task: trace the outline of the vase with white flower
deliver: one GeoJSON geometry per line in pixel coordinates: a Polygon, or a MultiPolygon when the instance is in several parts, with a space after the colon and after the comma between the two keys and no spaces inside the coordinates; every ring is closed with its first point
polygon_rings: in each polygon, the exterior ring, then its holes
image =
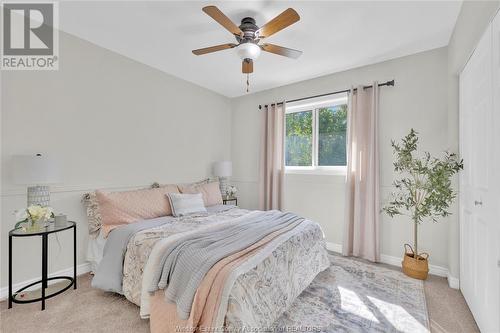
{"type": "Polygon", "coordinates": [[[20,228],[22,223],[27,223],[27,228],[30,230],[39,230],[44,223],[54,216],[53,209],[47,206],[32,205],[27,208],[15,212],[16,218],[16,222],[15,229],[20,228]]]}
{"type": "Polygon", "coordinates": [[[232,185],[230,186],[228,186],[226,192],[226,198],[235,198],[237,193],[237,189],[236,186],[232,185]]]}

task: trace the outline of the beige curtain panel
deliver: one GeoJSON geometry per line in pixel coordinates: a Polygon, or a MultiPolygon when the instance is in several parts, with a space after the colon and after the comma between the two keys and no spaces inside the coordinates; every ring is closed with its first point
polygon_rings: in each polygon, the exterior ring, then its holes
{"type": "Polygon", "coordinates": [[[347,163],[346,200],[343,254],[360,257],[375,262],[380,261],[379,224],[379,151],[378,134],[379,92],[378,82],[373,82],[373,88],[364,89],[361,85],[355,91],[351,88],[349,104],[347,138],[347,163]]]}
{"type": "Polygon", "coordinates": [[[284,152],[285,102],[281,105],[275,104],[268,105],[261,112],[261,129],[262,127],[261,140],[260,170],[259,185],[259,210],[283,209],[283,191],[284,169],[284,152]]]}

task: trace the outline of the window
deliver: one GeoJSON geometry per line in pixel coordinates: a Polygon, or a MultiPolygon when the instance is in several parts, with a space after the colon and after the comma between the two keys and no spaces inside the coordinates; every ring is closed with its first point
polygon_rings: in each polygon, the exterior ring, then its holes
{"type": "Polygon", "coordinates": [[[318,166],[346,166],[346,150],[347,108],[347,104],[343,104],[335,106],[320,108],[317,110],[319,119],[318,122],[318,166]]]}
{"type": "Polygon", "coordinates": [[[305,111],[290,113],[286,114],[286,146],[285,150],[286,154],[286,161],[285,165],[290,166],[312,166],[312,145],[313,133],[312,118],[313,110],[305,111]]]}
{"type": "Polygon", "coordinates": [[[285,165],[287,171],[317,171],[340,170],[345,169],[346,163],[346,149],[347,139],[346,135],[347,125],[347,95],[343,94],[335,99],[323,100],[316,101],[300,104],[295,104],[287,105],[285,127],[285,165]]]}

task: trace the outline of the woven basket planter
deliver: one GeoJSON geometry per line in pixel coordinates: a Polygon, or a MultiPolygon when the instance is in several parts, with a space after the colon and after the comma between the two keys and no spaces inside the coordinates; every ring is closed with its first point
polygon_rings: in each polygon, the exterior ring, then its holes
{"type": "Polygon", "coordinates": [[[416,255],[412,248],[409,244],[404,244],[405,249],[404,258],[402,262],[402,269],[405,274],[413,278],[423,280],[427,279],[428,274],[429,270],[428,265],[428,259],[429,255],[426,253],[421,253],[420,255],[416,255]]]}

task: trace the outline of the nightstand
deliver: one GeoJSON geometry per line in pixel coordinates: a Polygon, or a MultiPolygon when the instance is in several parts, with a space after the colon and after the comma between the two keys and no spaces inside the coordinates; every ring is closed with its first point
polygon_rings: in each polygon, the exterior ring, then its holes
{"type": "Polygon", "coordinates": [[[227,202],[234,202],[235,207],[236,206],[238,205],[238,201],[237,197],[223,197],[223,204],[226,205],[229,203],[227,202]]]}
{"type": "Polygon", "coordinates": [[[37,230],[25,230],[21,228],[11,230],[9,233],[9,262],[8,271],[9,285],[8,308],[12,308],[12,303],[31,303],[41,301],[41,309],[45,310],[45,300],[55,296],[67,290],[72,286],[75,290],[77,288],[76,279],[76,222],[69,221],[64,224],[58,225],[51,223],[45,227],[41,227],[37,230]],[[18,290],[13,293],[12,288],[12,245],[13,237],[32,237],[35,236],[41,236],[42,244],[41,258],[42,264],[42,279],[32,283],[18,290]],[[73,229],[73,277],[67,276],[57,276],[48,278],[48,235],[54,233],[60,232],[68,229],[73,229]],[[41,296],[36,298],[22,300],[19,296],[24,290],[41,283],[41,296]],[[48,281],[65,280],[69,282],[47,295],[46,290],[48,286],[48,281]]]}

